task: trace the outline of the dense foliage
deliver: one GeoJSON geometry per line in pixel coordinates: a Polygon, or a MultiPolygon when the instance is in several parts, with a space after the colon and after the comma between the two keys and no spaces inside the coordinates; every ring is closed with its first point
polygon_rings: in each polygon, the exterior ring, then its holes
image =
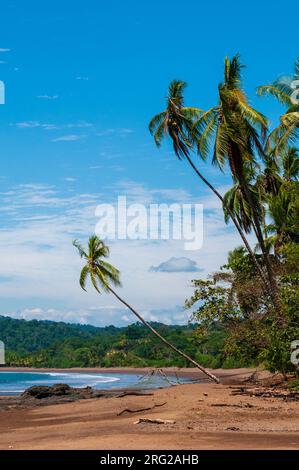
{"type": "MultiPolygon", "coordinates": [[[[0,317],[0,338],[5,342],[7,350],[7,365],[13,366],[54,367],[60,368],[77,367],[107,367],[130,366],[134,367],[151,366],[189,366],[186,361],[164,345],[144,326],[140,324],[134,324],[127,327],[119,328],[112,326],[102,328],[45,321],[29,321],[12,319],[7,317],[0,317]]],[[[207,365],[214,364],[221,365],[221,356],[218,357],[219,345],[224,340],[218,331],[213,332],[209,340],[201,347],[201,342],[194,334],[195,326],[168,326],[161,324],[154,324],[155,328],[168,339],[187,353],[198,359],[203,358],[207,365]]]]}

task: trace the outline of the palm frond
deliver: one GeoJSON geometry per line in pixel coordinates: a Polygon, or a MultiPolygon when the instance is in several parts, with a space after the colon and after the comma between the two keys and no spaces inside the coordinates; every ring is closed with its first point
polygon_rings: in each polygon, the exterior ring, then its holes
{"type": "Polygon", "coordinates": [[[166,112],[164,111],[160,113],[153,117],[149,124],[149,129],[151,134],[153,135],[156,130],[165,119],[166,117],[166,112]]]}
{"type": "Polygon", "coordinates": [[[80,258],[86,258],[88,257],[87,253],[86,253],[81,245],[78,240],[74,240],[72,243],[75,248],[77,248],[78,251],[80,256],[82,257],[80,258]]]}
{"type": "Polygon", "coordinates": [[[86,284],[87,278],[89,274],[89,268],[86,264],[86,266],[84,266],[81,272],[80,277],[80,278],[79,282],[81,287],[85,292],[86,290],[86,284]]]}
{"type": "Polygon", "coordinates": [[[264,96],[262,95],[268,94],[276,98],[282,105],[291,106],[292,104],[292,100],[289,94],[286,93],[280,90],[277,86],[271,85],[265,85],[267,86],[262,86],[258,87],[257,92],[259,96],[264,96]]]}

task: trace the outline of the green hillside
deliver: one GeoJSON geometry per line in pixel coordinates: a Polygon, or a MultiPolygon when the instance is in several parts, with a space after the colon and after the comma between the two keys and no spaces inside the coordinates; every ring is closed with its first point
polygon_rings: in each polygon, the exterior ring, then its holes
{"type": "MultiPolygon", "coordinates": [[[[19,320],[0,316],[0,339],[6,344],[6,357],[7,365],[16,366],[51,367],[91,367],[100,366],[104,367],[121,366],[187,366],[183,359],[167,348],[141,324],[136,324],[120,328],[110,326],[103,328],[99,328],[88,325],[67,324],[48,321],[31,321],[19,320]]],[[[221,365],[223,359],[219,351],[223,338],[223,332],[214,333],[205,345],[200,344],[196,338],[194,326],[170,326],[154,323],[155,328],[174,344],[193,357],[197,357],[211,366],[221,365]]]]}

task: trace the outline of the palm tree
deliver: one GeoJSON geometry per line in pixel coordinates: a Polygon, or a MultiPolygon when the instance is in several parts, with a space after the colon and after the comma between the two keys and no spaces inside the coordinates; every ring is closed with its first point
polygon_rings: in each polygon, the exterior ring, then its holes
{"type": "Polygon", "coordinates": [[[269,195],[269,196],[277,195],[279,190],[282,183],[282,179],[279,172],[279,167],[277,163],[276,159],[271,151],[269,155],[265,155],[264,160],[264,168],[262,172],[257,176],[255,185],[260,195],[261,200],[269,195]]]}
{"type": "Polygon", "coordinates": [[[287,181],[298,181],[299,173],[299,153],[298,148],[294,147],[289,147],[283,154],[282,158],[283,174],[283,178],[287,181]]]}
{"type": "Polygon", "coordinates": [[[266,243],[272,248],[273,246],[275,254],[279,254],[280,249],[287,243],[292,243],[290,242],[299,243],[299,226],[298,222],[299,206],[299,189],[293,182],[287,182],[282,185],[277,195],[272,198],[269,204],[269,214],[273,222],[268,225],[267,230],[272,235],[267,238],[266,243]]]}
{"type": "MultiPolygon", "coordinates": [[[[210,124],[207,120],[207,115],[209,114],[214,116],[215,110],[205,113],[197,108],[184,106],[184,98],[183,93],[186,86],[185,82],[176,80],[170,83],[166,104],[166,110],[154,116],[149,125],[149,129],[154,138],[156,145],[160,148],[163,139],[169,136],[172,140],[175,155],[180,159],[185,158],[199,178],[203,181],[222,203],[224,205],[224,200],[222,196],[216,189],[203,175],[195,165],[190,156],[190,154],[195,144],[199,139],[199,133],[194,123],[200,115],[202,121],[207,121],[206,131],[206,136],[210,131],[210,124]]],[[[271,297],[271,287],[265,274],[247,240],[238,221],[231,210],[228,207],[228,213],[239,233],[245,246],[253,261],[266,289],[271,297]]],[[[205,159],[208,154],[199,153],[205,159]]],[[[205,139],[206,150],[208,150],[208,143],[205,139]]],[[[205,145],[201,139],[202,145],[205,145]]]]}
{"type": "Polygon", "coordinates": [[[174,151],[178,159],[187,158],[192,148],[192,134],[194,134],[193,127],[194,119],[200,115],[200,110],[197,108],[184,106],[184,98],[183,93],[187,85],[186,82],[175,80],[170,83],[168,94],[166,110],[158,114],[150,121],[149,128],[150,131],[153,136],[158,147],[161,145],[164,136],[168,134],[172,139],[174,151]]]}
{"type": "Polygon", "coordinates": [[[290,143],[295,141],[299,134],[299,58],[297,58],[295,65],[294,73],[292,77],[282,78],[277,79],[273,84],[259,87],[258,90],[258,95],[261,96],[267,94],[275,97],[282,104],[287,107],[286,111],[281,117],[280,124],[270,135],[268,146],[275,144],[276,155],[290,143]]]}
{"type": "MultiPolygon", "coordinates": [[[[224,197],[223,209],[226,223],[231,219],[230,214],[234,214],[235,217],[238,221],[240,226],[245,233],[249,234],[255,227],[252,222],[253,218],[252,211],[246,197],[244,197],[244,193],[240,184],[236,183],[232,188],[227,191],[224,197]]],[[[263,221],[264,212],[260,204],[260,200],[259,195],[254,186],[248,183],[248,191],[250,192],[252,200],[254,201],[258,210],[258,217],[261,224],[263,221]]]]}
{"type": "Polygon", "coordinates": [[[121,285],[120,280],[120,271],[105,260],[109,257],[109,248],[96,236],[90,237],[87,251],[86,252],[79,242],[74,240],[73,245],[77,248],[80,255],[86,262],[80,274],[80,285],[82,289],[86,291],[86,283],[88,278],[89,278],[93,286],[100,295],[102,291],[112,294],[127,308],[155,335],[165,344],[174,351],[200,370],[217,383],[219,383],[219,379],[213,374],[201,366],[193,359],[170,343],[156,330],[134,309],[116,293],[111,286],[119,287],[121,285]]]}
{"type": "Polygon", "coordinates": [[[281,316],[281,308],[277,284],[262,231],[260,214],[263,212],[262,203],[258,198],[253,197],[246,171],[248,165],[254,167],[256,163],[255,154],[265,157],[263,145],[267,131],[267,118],[249,105],[248,100],[241,86],[241,71],[243,67],[240,62],[239,54],[230,59],[225,57],[224,80],[218,87],[219,101],[217,105],[201,115],[194,126],[200,136],[198,140],[198,153],[204,160],[208,156],[211,142],[213,142],[213,163],[223,170],[228,162],[233,180],[239,186],[244,198],[250,209],[252,219],[251,223],[262,251],[270,286],[271,296],[277,312],[281,316]]]}

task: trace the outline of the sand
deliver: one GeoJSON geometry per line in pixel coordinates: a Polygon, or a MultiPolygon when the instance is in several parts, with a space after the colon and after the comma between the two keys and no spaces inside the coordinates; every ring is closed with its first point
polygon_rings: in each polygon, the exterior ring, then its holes
{"type": "MultiPolygon", "coordinates": [[[[0,449],[32,450],[132,450],[143,449],[147,450],[182,449],[186,450],[221,449],[299,449],[299,409],[298,402],[286,402],[280,399],[239,396],[232,396],[231,385],[204,384],[179,385],[168,389],[155,390],[152,396],[141,397],[131,396],[119,398],[102,398],[30,409],[10,409],[0,411],[0,449]],[[151,424],[134,424],[140,418],[156,418],[175,421],[174,424],[161,425],[151,424]],[[166,403],[147,411],[118,414],[125,409],[135,410],[149,408],[166,403]]],[[[235,371],[234,376],[244,377],[245,371],[235,371]]],[[[196,372],[189,370],[188,374],[196,372]]]]}

